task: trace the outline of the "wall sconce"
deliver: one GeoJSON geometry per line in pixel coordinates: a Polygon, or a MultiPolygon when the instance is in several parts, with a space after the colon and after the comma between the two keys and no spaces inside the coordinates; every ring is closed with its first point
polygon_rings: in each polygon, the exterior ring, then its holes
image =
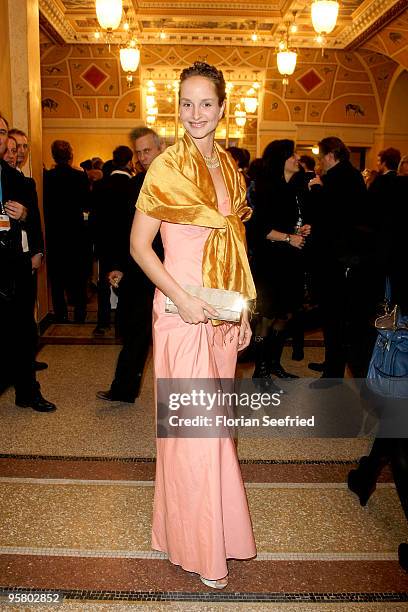
{"type": "Polygon", "coordinates": [[[240,105],[237,105],[234,113],[236,125],[239,127],[244,127],[246,123],[246,112],[241,110],[240,105]]]}
{"type": "Polygon", "coordinates": [[[242,98],[242,102],[243,102],[246,113],[251,114],[255,114],[258,106],[258,98],[253,96],[257,96],[257,94],[256,90],[252,87],[248,90],[246,97],[242,98]]]}

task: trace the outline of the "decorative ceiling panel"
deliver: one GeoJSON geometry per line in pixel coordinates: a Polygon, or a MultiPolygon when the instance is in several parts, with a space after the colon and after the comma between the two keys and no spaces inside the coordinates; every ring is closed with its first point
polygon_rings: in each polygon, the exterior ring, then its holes
{"type": "MultiPolygon", "coordinates": [[[[278,42],[284,22],[293,21],[295,12],[298,32],[292,35],[292,45],[300,47],[315,47],[315,34],[311,25],[310,0],[193,0],[125,0],[124,4],[133,29],[142,43],[177,44],[183,43],[200,44],[274,47],[278,42]],[[167,38],[161,41],[158,36],[163,27],[167,38]],[[255,44],[250,38],[255,30],[259,36],[255,44]]],[[[39,0],[40,12],[67,43],[95,43],[94,35],[97,25],[94,0],[39,0]]],[[[332,34],[327,37],[327,47],[342,48],[362,32],[400,0],[341,0],[338,23],[332,34]]],[[[114,33],[114,40],[119,42],[127,37],[123,30],[114,33]]]]}

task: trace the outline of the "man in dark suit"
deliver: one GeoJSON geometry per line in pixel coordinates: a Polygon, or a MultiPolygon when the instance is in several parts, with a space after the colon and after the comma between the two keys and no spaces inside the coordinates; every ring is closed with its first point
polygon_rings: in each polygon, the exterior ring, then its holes
{"type": "Polygon", "coordinates": [[[11,164],[14,167],[22,174],[27,186],[28,198],[28,214],[26,222],[26,230],[23,234],[23,245],[27,239],[26,248],[31,256],[32,274],[33,330],[32,342],[33,340],[33,352],[34,366],[37,371],[45,369],[49,366],[45,363],[34,360],[38,349],[38,331],[34,313],[37,297],[37,272],[43,263],[44,253],[44,243],[38,201],[38,195],[35,180],[24,175],[23,170],[27,162],[29,154],[29,143],[28,138],[24,131],[14,128],[9,131],[9,140],[14,139],[17,145],[17,152],[15,165],[11,164]]]}
{"type": "MultiPolygon", "coordinates": [[[[354,376],[365,377],[373,342],[375,338],[370,323],[370,317],[374,314],[377,301],[381,296],[381,282],[374,278],[375,268],[372,264],[375,251],[374,232],[372,228],[365,184],[360,172],[350,164],[350,154],[344,143],[338,137],[327,137],[319,143],[321,163],[325,172],[322,177],[316,177],[309,182],[313,207],[314,269],[318,298],[322,314],[325,345],[325,362],[322,378],[336,379],[344,376],[346,362],[352,368],[354,376]]],[[[313,386],[330,386],[332,382],[316,381],[313,386]]]]}
{"type": "MultiPolygon", "coordinates": [[[[133,403],[139,394],[142,376],[151,338],[152,303],[154,286],[130,256],[130,233],[137,199],[147,170],[153,160],[161,153],[162,149],[159,137],[152,129],[142,127],[134,130],[131,135],[136,157],[143,169],[137,176],[127,181],[128,195],[119,187],[119,176],[112,172],[110,186],[111,191],[110,202],[116,202],[111,208],[110,240],[106,253],[110,263],[108,277],[112,285],[118,288],[117,328],[123,339],[123,347],[118,358],[114,379],[108,391],[98,391],[97,398],[109,401],[119,401],[133,403]]],[[[156,249],[159,255],[161,251],[161,240],[157,237],[156,249]]],[[[125,178],[120,180],[122,186],[125,178]]]]}
{"type": "Polygon", "coordinates": [[[111,308],[110,300],[111,290],[111,285],[108,279],[109,272],[123,265],[127,257],[127,233],[130,220],[131,208],[137,196],[134,192],[132,177],[132,164],[133,152],[128,146],[118,146],[113,153],[113,164],[111,172],[95,183],[92,193],[92,202],[90,218],[95,247],[95,252],[99,263],[98,294],[98,314],[97,325],[93,333],[96,336],[103,336],[106,330],[110,328],[111,308]]]}
{"type": "Polygon", "coordinates": [[[47,243],[47,260],[55,318],[57,322],[68,322],[68,312],[65,294],[66,290],[74,305],[74,322],[81,323],[85,321],[87,297],[86,292],[87,274],[88,270],[84,262],[86,258],[85,225],[83,211],[89,207],[89,186],[87,176],[85,172],[72,168],[73,152],[71,145],[67,141],[57,140],[52,143],[51,150],[56,166],[44,173],[44,209],[47,243]]]}
{"type": "Polygon", "coordinates": [[[30,407],[39,412],[50,412],[55,410],[56,406],[41,396],[40,388],[35,376],[32,348],[32,267],[29,252],[25,251],[21,232],[27,229],[26,222],[28,217],[29,203],[29,195],[26,182],[19,172],[12,168],[3,160],[8,138],[8,126],[6,121],[0,114],[0,198],[3,210],[0,238],[0,266],[2,271],[0,283],[0,320],[3,321],[1,350],[2,354],[1,364],[2,385],[12,382],[16,393],[16,405],[23,407],[30,407]]]}
{"type": "Polygon", "coordinates": [[[378,170],[378,174],[368,188],[370,205],[374,212],[374,217],[380,221],[382,217],[388,215],[384,210],[390,205],[392,206],[395,199],[398,195],[397,169],[401,158],[400,150],[390,147],[379,152],[377,166],[378,170]],[[385,212],[383,215],[381,211],[385,212]]]}

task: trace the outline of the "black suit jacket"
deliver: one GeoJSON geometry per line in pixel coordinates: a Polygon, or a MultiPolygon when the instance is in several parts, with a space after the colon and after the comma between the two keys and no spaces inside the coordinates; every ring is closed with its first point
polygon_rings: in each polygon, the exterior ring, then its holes
{"type": "MultiPolygon", "coordinates": [[[[96,183],[93,192],[94,204],[94,223],[98,254],[104,269],[109,271],[120,270],[125,274],[125,282],[121,280],[121,285],[132,287],[136,291],[142,287],[153,291],[153,285],[130,255],[130,235],[138,197],[145,177],[145,173],[140,173],[131,178],[122,174],[112,174],[96,183]]],[[[159,258],[163,260],[163,248],[159,232],[153,243],[153,247],[159,258]]]]}
{"type": "Polygon", "coordinates": [[[38,197],[35,180],[29,177],[24,177],[26,183],[27,191],[28,214],[24,229],[27,231],[28,242],[31,256],[35,255],[39,253],[44,253],[44,243],[39,210],[38,201],[38,197]]]}
{"type": "Polygon", "coordinates": [[[408,176],[397,176],[396,172],[392,171],[378,176],[369,188],[369,198],[377,234],[377,250],[383,272],[391,278],[392,301],[400,306],[403,313],[408,314],[407,252],[406,247],[406,229],[408,225],[408,176]]]}
{"type": "Polygon", "coordinates": [[[135,180],[124,169],[119,172],[111,174],[96,182],[92,192],[91,226],[92,226],[97,256],[108,270],[119,270],[124,271],[128,264],[130,231],[133,220],[135,203],[137,199],[140,188],[135,184],[135,180]]]}
{"type": "Polygon", "coordinates": [[[62,255],[79,257],[84,248],[85,240],[85,226],[83,211],[89,209],[89,183],[86,173],[75,169],[68,165],[61,164],[50,170],[44,172],[44,211],[48,254],[57,252],[62,255]]]}
{"type": "MultiPolygon", "coordinates": [[[[24,205],[28,210],[29,204],[28,192],[24,176],[3,160],[0,160],[1,170],[1,175],[2,197],[3,203],[12,200],[24,205]]],[[[24,223],[10,219],[11,228],[9,232],[8,249],[7,257],[14,256],[22,255],[21,229],[26,227],[24,223]]],[[[3,249],[3,257],[6,255],[3,249]]]]}
{"type": "Polygon", "coordinates": [[[372,256],[375,249],[371,215],[368,205],[367,192],[361,173],[347,161],[342,161],[330,169],[322,178],[323,186],[314,185],[311,189],[313,217],[312,215],[313,238],[319,261],[319,266],[329,267],[336,262],[348,267],[361,262],[372,256]]]}

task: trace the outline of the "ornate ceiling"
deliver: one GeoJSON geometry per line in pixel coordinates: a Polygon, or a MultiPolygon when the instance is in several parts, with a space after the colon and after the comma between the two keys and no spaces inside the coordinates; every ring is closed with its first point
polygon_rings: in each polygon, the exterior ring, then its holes
{"type": "MultiPolygon", "coordinates": [[[[291,45],[298,47],[315,47],[315,34],[311,25],[310,10],[311,0],[141,0],[123,0],[132,28],[142,44],[172,44],[268,47],[276,47],[285,22],[293,22],[295,14],[298,32],[291,35],[291,45]],[[161,41],[158,35],[162,28],[167,37],[161,41]],[[259,39],[253,43],[251,36],[255,30],[259,39]]],[[[361,45],[383,28],[407,8],[408,0],[340,0],[340,11],[337,26],[328,38],[326,47],[336,49],[353,48],[361,45]]],[[[57,43],[96,43],[94,33],[98,29],[94,0],[39,0],[41,28],[57,43]]],[[[124,31],[115,33],[115,43],[125,39],[126,35],[124,31]]]]}

